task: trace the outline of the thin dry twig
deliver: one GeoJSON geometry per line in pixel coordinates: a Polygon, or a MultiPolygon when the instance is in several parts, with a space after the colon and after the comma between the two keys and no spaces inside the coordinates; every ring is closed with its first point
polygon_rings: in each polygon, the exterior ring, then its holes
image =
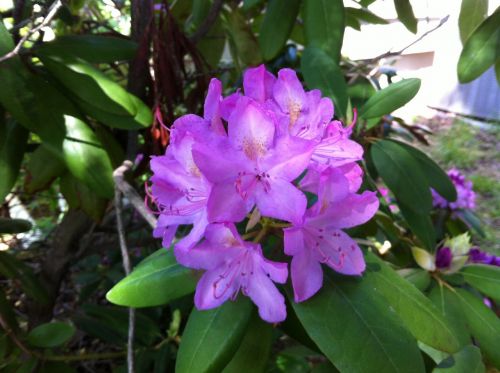
{"type": "MultiPolygon", "coordinates": [[[[122,194],[117,182],[115,189],[115,204],[117,224],[117,228],[124,270],[126,275],[129,275],[131,271],[130,259],[126,242],[123,222],[122,217],[122,194]]],[[[130,307],[129,312],[128,338],[127,343],[127,361],[128,373],[134,373],[134,345],[135,323],[135,309],[130,307]]],[[[115,175],[115,180],[117,179],[115,175]]]]}
{"type": "Polygon", "coordinates": [[[19,41],[11,52],[9,52],[0,58],[0,63],[5,61],[19,54],[19,52],[22,46],[28,39],[32,35],[39,31],[50,23],[51,21],[56,15],[58,11],[62,6],[62,0],[56,0],[50,8],[46,15],[40,24],[27,32],[19,41]]]}
{"type": "Polygon", "coordinates": [[[145,205],[143,200],[136,191],[130,184],[125,181],[124,177],[125,173],[131,169],[133,165],[132,161],[126,160],[123,164],[114,171],[113,176],[116,186],[120,191],[129,201],[139,213],[153,229],[156,227],[156,220],[155,216],[151,213],[145,205]]]}

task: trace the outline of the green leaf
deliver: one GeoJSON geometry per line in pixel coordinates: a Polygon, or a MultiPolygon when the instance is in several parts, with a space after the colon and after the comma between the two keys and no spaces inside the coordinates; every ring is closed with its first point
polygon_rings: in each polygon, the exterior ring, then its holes
{"type": "Polygon", "coordinates": [[[12,121],[7,121],[6,123],[2,123],[3,119],[3,114],[0,110],[0,205],[9,193],[16,182],[18,176],[28,137],[28,131],[22,126],[12,121]]]}
{"type": "Polygon", "coordinates": [[[321,90],[323,95],[332,98],[335,104],[336,114],[340,117],[345,117],[347,108],[348,97],[347,96],[347,86],[343,74],[338,65],[330,56],[320,49],[307,47],[303,53],[301,61],[301,69],[307,86],[311,89],[316,88],[321,90]]]}
{"type": "Polygon", "coordinates": [[[110,290],[106,296],[108,300],[114,304],[131,307],[148,307],[162,305],[166,304],[173,300],[193,292],[196,285],[196,278],[193,272],[177,263],[172,251],[162,248],[144,260],[135,268],[131,274],[123,279],[110,290]]]}
{"type": "Polygon", "coordinates": [[[468,327],[478,344],[481,350],[487,357],[490,362],[498,369],[500,369],[500,351],[497,346],[500,346],[500,320],[495,313],[484,304],[481,299],[462,289],[455,289],[455,296],[459,299],[468,327]]]}
{"type": "Polygon", "coordinates": [[[375,291],[385,298],[387,303],[391,306],[403,321],[410,332],[419,340],[430,346],[440,350],[452,353],[457,351],[460,346],[456,336],[447,321],[438,311],[431,301],[427,298],[415,287],[400,276],[381,260],[371,253],[366,255],[367,270],[363,277],[375,287],[375,291]]]}
{"type": "Polygon", "coordinates": [[[500,301],[500,267],[478,264],[471,264],[463,268],[461,272],[465,279],[465,281],[486,295],[500,301]]]}
{"type": "Polygon", "coordinates": [[[33,227],[30,221],[22,219],[15,219],[0,217],[0,234],[13,234],[22,233],[28,231],[33,227]]]}
{"type": "Polygon", "coordinates": [[[346,27],[350,27],[358,31],[362,30],[361,29],[361,24],[359,20],[351,14],[350,14],[346,12],[345,19],[345,23],[346,27]]]}
{"type": "Polygon", "coordinates": [[[59,176],[63,174],[65,170],[65,164],[52,151],[42,144],[36,148],[36,149],[31,155],[26,167],[26,174],[24,184],[24,189],[26,192],[31,194],[48,188],[53,181],[59,176]]]}
{"type": "Polygon", "coordinates": [[[418,21],[414,15],[410,0],[394,0],[394,3],[399,20],[400,20],[407,29],[413,33],[417,33],[418,21]]]}
{"type": "Polygon", "coordinates": [[[500,85],[500,60],[495,63],[495,73],[498,85],[500,85]]]}
{"type": "Polygon", "coordinates": [[[372,95],[376,93],[375,89],[368,79],[360,78],[347,87],[348,96],[351,100],[352,106],[357,108],[362,106],[372,95]]]}
{"type": "Polygon", "coordinates": [[[48,300],[48,296],[46,290],[41,284],[38,278],[33,273],[32,269],[12,255],[5,252],[0,252],[0,273],[6,277],[12,279],[19,281],[23,290],[28,296],[41,303],[46,304],[48,300]]]}
{"type": "Polygon", "coordinates": [[[432,197],[426,177],[422,172],[419,164],[415,158],[404,148],[400,145],[392,141],[384,140],[380,140],[372,145],[370,152],[373,162],[380,176],[399,201],[416,213],[428,213],[432,207],[432,197]]]}
{"type": "Polygon", "coordinates": [[[479,348],[475,346],[469,345],[463,349],[444,360],[433,370],[433,373],[485,373],[485,367],[482,361],[482,357],[479,348]]]}
{"type": "Polygon", "coordinates": [[[175,371],[181,373],[221,372],[235,354],[243,339],[253,310],[252,304],[248,298],[240,297],[236,302],[228,301],[214,309],[203,311],[194,309],[190,315],[182,336],[182,340],[178,352],[175,371]]]}
{"type": "Polygon", "coordinates": [[[454,294],[447,288],[443,286],[435,286],[429,294],[429,298],[436,307],[441,315],[445,318],[448,324],[457,338],[460,348],[464,347],[471,343],[471,334],[467,329],[462,309],[461,304],[454,294]]]}
{"type": "Polygon", "coordinates": [[[252,373],[260,373],[265,371],[271,351],[273,339],[273,329],[272,325],[261,320],[255,311],[247,328],[246,333],[241,342],[237,351],[231,360],[222,372],[225,373],[241,373],[251,367],[252,373]]]}
{"type": "Polygon", "coordinates": [[[224,48],[226,41],[226,36],[221,18],[219,16],[214,24],[210,29],[206,36],[199,41],[196,46],[197,48],[205,59],[209,66],[216,68],[218,65],[223,54],[224,48]]]}
{"type": "Polygon", "coordinates": [[[321,49],[329,55],[335,62],[339,62],[344,33],[345,23],[345,14],[343,0],[304,0],[303,9],[303,14],[304,30],[307,46],[321,49]]]}
{"type": "Polygon", "coordinates": [[[403,106],[411,100],[419,91],[421,84],[421,80],[416,78],[411,78],[409,79],[405,79],[399,82],[391,84],[387,87],[377,92],[372,96],[368,100],[360,110],[360,113],[363,118],[368,119],[373,118],[392,113],[395,110],[403,106]]]}
{"type": "Polygon", "coordinates": [[[226,29],[230,42],[231,47],[236,54],[234,57],[235,62],[241,61],[244,66],[248,66],[257,65],[262,62],[262,58],[257,40],[245,18],[242,13],[234,9],[230,12],[225,12],[225,21],[224,25],[226,29]]]}
{"type": "Polygon", "coordinates": [[[496,63],[500,56],[500,6],[492,15],[485,19],[474,31],[467,40],[460,55],[457,68],[458,78],[461,83],[467,83],[472,81],[480,76],[489,68],[496,63]]]}
{"type": "Polygon", "coordinates": [[[117,61],[129,60],[133,58],[137,50],[137,43],[122,37],[118,37],[86,34],[87,35],[69,35],[59,36],[53,41],[38,46],[36,50],[46,54],[56,55],[69,53],[73,56],[80,58],[91,63],[109,63],[117,61]]]}
{"type": "Polygon", "coordinates": [[[486,237],[484,230],[482,228],[482,224],[480,220],[472,211],[468,210],[463,210],[461,211],[457,211],[456,214],[467,226],[469,229],[471,228],[477,232],[481,237],[486,237]]]}
{"type": "Polygon", "coordinates": [[[410,229],[417,237],[420,241],[423,246],[428,250],[432,250],[435,248],[436,240],[436,234],[431,217],[429,212],[415,212],[413,207],[409,207],[400,201],[398,204],[401,213],[404,218],[408,224],[410,229]]]}
{"type": "Polygon", "coordinates": [[[259,36],[259,43],[262,55],[265,60],[271,60],[277,55],[284,46],[290,35],[299,11],[300,0],[271,0],[268,4],[263,22],[260,29],[259,36]]]}
{"type": "Polygon", "coordinates": [[[325,271],[323,288],[315,296],[303,303],[292,303],[299,318],[310,336],[326,356],[340,371],[359,372],[424,372],[424,366],[416,342],[403,325],[388,303],[376,292],[370,280],[364,276],[360,279],[335,276],[325,271]]]}
{"type": "Polygon", "coordinates": [[[431,278],[429,272],[418,268],[409,268],[400,270],[396,272],[406,280],[412,284],[418,289],[423,292],[428,288],[431,282],[431,278]]]}
{"type": "Polygon", "coordinates": [[[70,324],[63,322],[52,322],[44,324],[38,326],[29,332],[27,336],[27,340],[29,344],[35,347],[45,348],[49,348],[56,347],[62,345],[70,339],[71,339],[75,332],[75,328],[70,324]]]}
{"type": "MultiPolygon", "coordinates": [[[[7,328],[9,328],[12,332],[17,333],[19,332],[19,326],[16,318],[15,309],[6,298],[5,294],[3,289],[0,289],[0,315],[2,319],[3,323],[0,330],[7,328]]],[[[2,361],[3,357],[5,351],[0,351],[0,361],[2,361]]],[[[0,339],[4,335],[0,334],[0,339]]]]}
{"type": "Polygon", "coordinates": [[[90,189],[86,185],[82,183],[71,174],[67,173],[60,177],[60,189],[61,193],[67,201],[68,205],[71,209],[80,209],[82,210],[96,221],[100,221],[103,216],[109,201],[98,196],[90,189]]]}
{"type": "Polygon", "coordinates": [[[346,7],[345,9],[347,18],[348,16],[352,17],[358,20],[373,24],[388,24],[387,20],[378,16],[372,12],[367,9],[359,8],[346,7]]]}
{"type": "Polygon", "coordinates": [[[424,153],[414,147],[399,141],[392,140],[404,148],[417,160],[424,175],[430,186],[434,189],[442,196],[451,202],[455,201],[457,197],[457,192],[454,185],[448,176],[439,165],[438,165],[424,153]]]}
{"type": "Polygon", "coordinates": [[[468,38],[479,24],[487,17],[488,9],[488,0],[462,0],[458,23],[461,42],[464,44],[468,38]]]}

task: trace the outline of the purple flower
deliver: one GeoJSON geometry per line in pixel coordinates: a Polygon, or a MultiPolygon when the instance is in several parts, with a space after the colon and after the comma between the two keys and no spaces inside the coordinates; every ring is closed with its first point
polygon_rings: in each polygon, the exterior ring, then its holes
{"type": "Polygon", "coordinates": [[[293,256],[291,264],[291,273],[295,302],[301,302],[311,297],[321,288],[323,280],[322,263],[340,273],[348,275],[359,275],[365,270],[365,264],[362,252],[356,242],[340,229],[353,227],[362,224],[370,219],[378,209],[379,202],[374,192],[365,192],[361,194],[354,194],[349,191],[349,181],[340,171],[334,170],[325,175],[320,175],[320,180],[318,186],[318,202],[305,213],[304,221],[284,230],[284,248],[286,254],[293,256]]]}
{"type": "Polygon", "coordinates": [[[475,193],[473,190],[473,185],[471,181],[465,179],[465,176],[460,173],[457,169],[453,168],[448,171],[448,175],[455,187],[457,192],[457,198],[455,202],[450,202],[441,196],[433,189],[431,189],[432,194],[433,198],[433,206],[441,208],[450,208],[451,210],[468,209],[475,210],[475,193]]]}
{"type": "Polygon", "coordinates": [[[195,296],[195,305],[200,310],[216,308],[229,299],[235,299],[240,291],[251,299],[258,306],[260,318],[273,323],[283,321],[286,317],[286,309],[283,295],[278,291],[273,282],[285,283],[288,275],[287,264],[270,261],[264,258],[260,245],[243,241],[233,224],[214,224],[208,226],[205,235],[205,240],[189,251],[177,253],[178,261],[187,267],[206,270],[197,285],[195,296]]]}
{"type": "Polygon", "coordinates": [[[304,140],[287,137],[276,138],[275,133],[275,125],[271,117],[254,101],[241,96],[228,122],[228,136],[213,144],[197,144],[193,149],[195,162],[203,173],[214,185],[208,203],[208,218],[210,222],[240,222],[252,208],[255,203],[263,215],[287,221],[297,221],[301,219],[307,204],[305,196],[291,182],[301,174],[308,165],[314,144],[304,140]]]}
{"type": "Polygon", "coordinates": [[[500,256],[496,256],[485,252],[476,247],[470,249],[469,254],[469,262],[474,263],[479,263],[483,264],[496,266],[500,266],[500,256]]]}
{"type": "Polygon", "coordinates": [[[438,249],[436,256],[435,263],[437,268],[440,269],[449,268],[451,264],[453,257],[451,249],[448,247],[443,247],[438,249]]]}

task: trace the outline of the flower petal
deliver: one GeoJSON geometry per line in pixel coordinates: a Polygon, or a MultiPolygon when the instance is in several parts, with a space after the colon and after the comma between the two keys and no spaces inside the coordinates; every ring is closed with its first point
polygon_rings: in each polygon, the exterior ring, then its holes
{"type": "Polygon", "coordinates": [[[272,177],[281,178],[288,181],[292,181],[299,176],[300,176],[310,162],[311,156],[315,146],[314,142],[297,138],[286,136],[278,139],[275,148],[261,161],[262,168],[268,172],[272,177]]]}
{"type": "Polygon", "coordinates": [[[278,78],[273,88],[273,96],[283,112],[290,114],[292,124],[297,119],[300,112],[303,109],[307,102],[306,95],[301,83],[298,79],[295,71],[291,69],[286,68],[280,70],[278,73],[278,78]]]}
{"type": "Polygon", "coordinates": [[[320,245],[321,253],[330,259],[326,262],[324,257],[320,258],[322,261],[336,271],[343,274],[350,275],[360,275],[365,270],[366,266],[362,251],[361,250],[354,240],[341,230],[328,231],[324,236],[325,237],[326,245],[320,245]]]}
{"type": "Polygon", "coordinates": [[[279,179],[272,179],[270,183],[270,188],[265,190],[263,187],[256,188],[255,199],[257,205],[262,215],[291,222],[297,224],[301,222],[307,205],[307,200],[304,194],[300,191],[292,184],[286,181],[279,179]]]}
{"type": "Polygon", "coordinates": [[[253,275],[248,282],[248,286],[245,290],[246,293],[257,306],[260,317],[267,322],[274,323],[284,321],[286,317],[286,309],[284,297],[278,290],[269,277],[260,269],[255,271],[253,275]]]}
{"type": "Polygon", "coordinates": [[[323,271],[319,262],[315,258],[312,252],[307,247],[303,251],[293,256],[291,264],[291,275],[294,293],[294,298],[295,302],[301,302],[311,297],[321,289],[323,282],[323,271]]]}
{"type": "Polygon", "coordinates": [[[210,126],[213,131],[222,135],[225,135],[225,130],[222,123],[220,115],[220,104],[222,99],[221,95],[222,91],[222,84],[218,79],[212,78],[209,85],[207,95],[204,104],[204,118],[210,122],[210,126]]]}
{"type": "Polygon", "coordinates": [[[255,68],[250,68],[245,71],[243,81],[244,92],[246,96],[250,97],[259,102],[264,102],[271,97],[273,89],[274,84],[276,79],[271,73],[266,70],[265,65],[261,65],[255,68]]]}
{"type": "Polygon", "coordinates": [[[195,305],[197,309],[202,310],[210,309],[218,307],[231,297],[235,292],[239,284],[228,276],[223,276],[227,266],[222,265],[212,270],[205,272],[199,281],[197,285],[194,300],[195,305]]]}
{"type": "Polygon", "coordinates": [[[321,164],[325,164],[336,167],[362,159],[363,149],[359,144],[351,140],[345,139],[338,137],[329,137],[322,140],[315,148],[312,155],[312,160],[321,164]]]}
{"type": "Polygon", "coordinates": [[[157,226],[153,231],[153,237],[158,238],[162,238],[162,246],[167,249],[170,248],[172,241],[175,236],[178,226],[179,225],[170,225],[168,226],[157,226]]]}
{"type": "Polygon", "coordinates": [[[284,234],[284,250],[285,254],[290,255],[296,255],[304,250],[304,237],[303,232],[301,228],[291,227],[292,228],[287,228],[283,230],[284,234]]]}
{"type": "Polygon", "coordinates": [[[238,222],[244,219],[247,213],[250,211],[253,206],[253,202],[250,200],[245,201],[237,192],[234,183],[224,183],[220,184],[217,184],[213,187],[207,204],[208,216],[208,222],[238,222]]]}
{"type": "Polygon", "coordinates": [[[198,215],[193,223],[193,226],[189,234],[187,235],[176,244],[176,248],[178,248],[181,250],[187,250],[194,246],[203,236],[206,228],[208,224],[207,217],[207,213],[204,208],[198,215]]]}
{"type": "Polygon", "coordinates": [[[228,128],[228,137],[233,146],[237,149],[241,149],[248,159],[253,160],[260,158],[266,154],[268,149],[272,146],[274,138],[275,126],[272,120],[265,115],[264,111],[259,108],[255,102],[243,96],[237,103],[236,107],[229,119],[228,128]]]}
{"type": "Polygon", "coordinates": [[[324,227],[329,226],[337,228],[349,228],[363,224],[372,218],[377,211],[379,206],[379,201],[375,192],[366,191],[361,194],[350,194],[347,198],[333,204],[327,209],[323,215],[317,218],[316,223],[322,220],[324,227]]]}

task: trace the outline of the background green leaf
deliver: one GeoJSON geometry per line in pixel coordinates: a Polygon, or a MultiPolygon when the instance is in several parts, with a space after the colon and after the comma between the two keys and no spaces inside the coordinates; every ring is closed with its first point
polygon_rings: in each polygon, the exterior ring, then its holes
{"type": "Polygon", "coordinates": [[[335,62],[339,62],[344,33],[345,21],[345,14],[343,0],[304,0],[303,5],[303,14],[304,30],[307,46],[321,49],[329,55],[335,62]]]}
{"type": "Polygon", "coordinates": [[[463,268],[461,272],[465,279],[465,281],[486,295],[500,301],[500,267],[478,264],[471,264],[463,268]]]}
{"type": "Polygon", "coordinates": [[[412,6],[409,0],[394,0],[394,3],[399,20],[400,20],[407,29],[413,33],[417,32],[418,25],[418,21],[414,15],[412,6]]]}
{"type": "Polygon", "coordinates": [[[3,114],[0,110],[0,204],[4,201],[5,197],[9,194],[17,179],[24,154],[28,137],[28,131],[22,126],[11,120],[3,123],[3,114]]]}
{"type": "Polygon", "coordinates": [[[308,47],[304,50],[301,61],[301,69],[306,83],[309,89],[317,88],[321,90],[323,96],[330,97],[334,102],[336,115],[340,117],[345,117],[348,102],[347,91],[347,86],[343,74],[338,65],[330,56],[320,49],[308,47]]]}
{"type": "Polygon", "coordinates": [[[286,41],[287,41],[296,20],[299,10],[300,4],[300,0],[271,0],[268,4],[263,22],[259,32],[259,43],[262,55],[265,60],[269,60],[275,57],[285,45],[286,41]]]}
{"type": "Polygon", "coordinates": [[[177,358],[175,372],[182,373],[221,372],[234,355],[240,346],[243,339],[253,310],[253,306],[249,299],[244,297],[240,297],[237,301],[228,301],[218,308],[204,311],[193,309],[184,331],[177,358]]]}
{"type": "Polygon", "coordinates": [[[485,367],[482,361],[482,357],[479,348],[475,346],[469,345],[463,349],[444,360],[433,371],[433,373],[481,373],[485,372],[485,367]]]}
{"type": "Polygon", "coordinates": [[[317,295],[302,303],[292,303],[299,318],[310,336],[326,356],[340,371],[359,372],[424,372],[423,362],[416,343],[391,307],[374,289],[368,278],[351,278],[334,276],[325,270],[323,287],[317,295]]]}
{"type": "Polygon", "coordinates": [[[118,305],[133,307],[148,307],[166,304],[173,300],[193,292],[196,286],[197,280],[193,272],[177,263],[172,251],[162,248],[144,260],[135,268],[131,274],[123,279],[110,290],[106,296],[109,301],[118,305]]]}
{"type": "Polygon", "coordinates": [[[382,116],[390,113],[408,103],[419,91],[421,84],[420,79],[414,78],[406,79],[399,82],[391,84],[387,87],[379,91],[372,95],[360,110],[360,113],[363,118],[368,119],[382,116]]]}
{"type": "Polygon", "coordinates": [[[70,324],[63,322],[52,322],[44,324],[38,326],[29,332],[27,336],[27,340],[29,344],[36,347],[47,348],[56,347],[61,345],[68,341],[73,336],[75,332],[75,328],[70,324]]]}
{"type": "Polygon", "coordinates": [[[500,6],[492,15],[485,19],[474,31],[467,40],[460,55],[457,68],[458,78],[461,83],[468,83],[482,75],[486,70],[495,64],[500,56],[500,6]]]}
{"type": "Polygon", "coordinates": [[[487,16],[488,8],[488,0],[462,0],[458,23],[461,42],[464,44],[475,29],[487,16]]]}

